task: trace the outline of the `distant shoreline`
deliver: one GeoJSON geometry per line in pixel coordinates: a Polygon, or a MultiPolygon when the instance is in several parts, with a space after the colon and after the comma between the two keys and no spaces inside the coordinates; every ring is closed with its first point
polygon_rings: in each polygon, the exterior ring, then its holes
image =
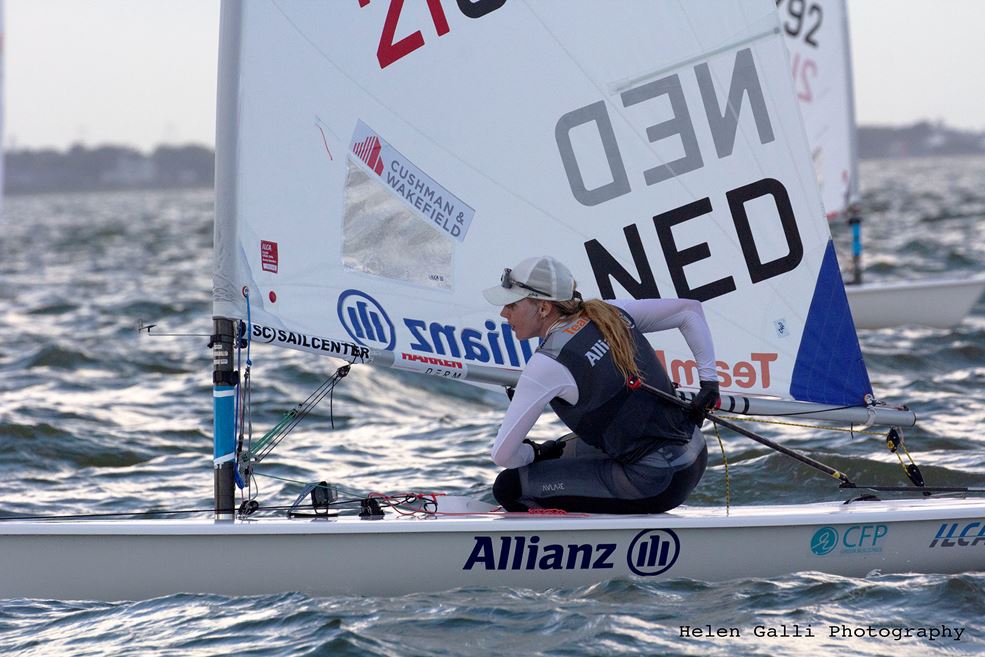
{"type": "MultiPolygon", "coordinates": [[[[44,193],[199,188],[213,187],[215,157],[212,149],[202,145],[160,146],[148,155],[128,146],[101,146],[91,148],[77,144],[66,151],[50,149],[27,149],[11,150],[5,154],[4,194],[19,195],[44,193]]],[[[929,157],[985,155],[985,133],[956,130],[939,123],[921,122],[904,127],[861,126],[858,131],[858,146],[860,159],[894,159],[929,157]]]]}
{"type": "Polygon", "coordinates": [[[4,191],[5,195],[14,195],[65,192],[112,191],[134,189],[166,189],[212,187],[214,180],[214,154],[211,148],[198,145],[174,146],[161,146],[146,155],[129,146],[102,146],[93,148],[77,145],[63,152],[52,149],[30,150],[11,150],[5,154],[4,191]]]}

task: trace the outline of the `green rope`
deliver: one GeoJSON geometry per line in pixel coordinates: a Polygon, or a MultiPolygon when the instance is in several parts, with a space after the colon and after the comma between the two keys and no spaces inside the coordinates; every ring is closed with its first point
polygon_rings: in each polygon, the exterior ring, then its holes
{"type": "Polygon", "coordinates": [[[293,409],[287,412],[277,424],[256,441],[250,453],[255,454],[261,451],[265,445],[271,441],[283,428],[297,417],[297,410],[293,409]]]}

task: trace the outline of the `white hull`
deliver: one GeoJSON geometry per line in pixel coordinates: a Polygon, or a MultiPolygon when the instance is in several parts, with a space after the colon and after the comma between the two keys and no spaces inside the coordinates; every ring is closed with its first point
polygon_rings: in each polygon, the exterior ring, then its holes
{"type": "Polygon", "coordinates": [[[390,595],[473,586],[505,586],[541,589],[578,586],[623,576],[649,579],[692,578],[712,581],[743,577],[776,577],[802,570],[860,577],[872,572],[954,573],[985,570],[985,502],[978,500],[919,500],[909,501],[738,507],[727,517],[722,507],[682,508],[667,514],[635,516],[466,515],[423,519],[399,517],[373,521],[350,517],[322,520],[38,522],[0,523],[0,598],[143,599],[182,592],[248,595],[298,591],[313,595],[390,595]]]}
{"type": "Polygon", "coordinates": [[[937,279],[889,283],[875,283],[845,286],[856,329],[877,329],[912,324],[940,328],[950,328],[959,323],[968,313],[985,290],[985,276],[965,279],[937,279]]]}

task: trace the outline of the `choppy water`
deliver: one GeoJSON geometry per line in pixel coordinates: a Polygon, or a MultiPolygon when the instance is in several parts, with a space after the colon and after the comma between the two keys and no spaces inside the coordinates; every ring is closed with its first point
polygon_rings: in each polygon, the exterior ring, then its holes
{"type": "MultiPolygon", "coordinates": [[[[210,331],[211,191],[19,196],[7,200],[0,248],[0,515],[28,513],[86,513],[155,508],[208,508],[211,504],[211,358],[204,337],[136,337],[136,321],[159,322],[162,331],[205,334],[210,331]]],[[[34,600],[0,600],[0,653],[22,655],[137,655],[302,654],[309,655],[606,654],[865,654],[977,654],[985,651],[985,575],[847,578],[807,573],[776,580],[744,579],[714,585],[693,581],[644,582],[614,580],[590,587],[547,591],[478,589],[387,598],[312,598],[297,594],[243,598],[181,595],[134,603],[34,600]],[[963,628],[962,638],[830,637],[829,626],[868,627],[963,628]],[[682,638],[680,627],[709,625],[740,630],[740,638],[682,638]],[[809,626],[814,636],[778,638],[754,636],[757,625],[804,634],[809,626]]],[[[267,473],[292,479],[339,481],[348,491],[424,489],[486,497],[496,470],[486,454],[505,404],[483,392],[356,367],[335,393],[335,431],[325,408],[284,441],[267,473]]],[[[874,386],[887,399],[908,401],[924,419],[906,438],[929,483],[981,486],[985,481],[985,301],[979,301],[971,316],[953,331],[912,328],[867,332],[860,337],[874,386]]],[[[872,211],[864,228],[869,280],[977,273],[985,269],[985,246],[979,222],[985,219],[985,158],[862,163],[863,195],[872,211]]],[[[732,474],[732,503],[841,499],[830,481],[742,439],[725,436],[732,474]]],[[[899,468],[878,437],[765,426],[763,432],[845,470],[858,480],[898,482],[899,468]]],[[[253,354],[257,425],[267,427],[330,374],[332,364],[278,351],[276,359],[253,354]]],[[[712,465],[690,503],[720,505],[725,487],[720,460],[712,449],[712,465]]],[[[260,495],[267,504],[293,500],[298,488],[293,484],[267,478],[260,495]]],[[[562,430],[556,422],[539,425],[536,435],[550,438],[562,430]]],[[[847,254],[848,229],[834,224],[837,245],[847,254]]]]}

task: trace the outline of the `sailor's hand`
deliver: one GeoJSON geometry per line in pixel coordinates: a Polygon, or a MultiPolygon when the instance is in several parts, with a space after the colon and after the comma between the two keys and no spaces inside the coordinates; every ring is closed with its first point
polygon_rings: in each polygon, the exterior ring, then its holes
{"type": "Polygon", "coordinates": [[[719,391],[719,383],[716,381],[706,381],[702,380],[700,383],[700,389],[693,398],[689,412],[689,418],[700,427],[709,411],[715,408],[720,398],[719,391]]]}
{"type": "Polygon", "coordinates": [[[563,440],[551,440],[540,443],[536,443],[528,439],[524,439],[523,443],[529,444],[534,449],[534,458],[533,462],[536,463],[545,460],[561,458],[565,444],[563,440]]]}

